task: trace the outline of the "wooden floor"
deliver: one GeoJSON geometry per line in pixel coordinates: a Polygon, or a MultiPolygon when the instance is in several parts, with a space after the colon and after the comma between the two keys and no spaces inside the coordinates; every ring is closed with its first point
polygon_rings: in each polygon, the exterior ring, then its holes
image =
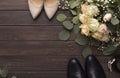
{"type": "MultiPolygon", "coordinates": [[[[1,0],[0,3],[0,67],[7,66],[8,66],[9,70],[9,76],[14,75],[15,75],[19,78],[67,78],[66,74],[67,64],[68,60],[73,57],[77,57],[80,61],[83,66],[84,66],[84,59],[81,54],[82,51],[84,47],[82,46],[77,45],[74,41],[74,36],[72,35],[69,41],[63,42],[65,41],[60,41],[58,37],[59,32],[63,29],[61,23],[57,22],[55,18],[55,16],[50,22],[47,18],[44,12],[44,10],[36,21],[33,21],[30,14],[28,9],[27,0],[1,0]]],[[[93,54],[97,56],[103,67],[106,72],[107,78],[120,78],[120,74],[114,72],[112,73],[109,72],[107,66],[107,61],[112,56],[103,56],[101,52],[97,52],[94,50],[93,54]]],[[[60,13],[65,12],[69,17],[69,12],[60,10],[56,13],[60,13]]]]}

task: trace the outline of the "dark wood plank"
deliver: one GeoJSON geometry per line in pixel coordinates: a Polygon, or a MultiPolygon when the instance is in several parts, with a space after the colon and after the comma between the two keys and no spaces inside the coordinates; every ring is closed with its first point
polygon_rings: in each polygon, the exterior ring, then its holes
{"type": "MultiPolygon", "coordinates": [[[[16,78],[34,78],[32,77],[37,78],[67,78],[67,72],[65,71],[52,71],[48,72],[33,72],[29,73],[31,72],[25,73],[21,73],[23,72],[19,73],[15,72],[15,73],[10,73],[9,77],[10,77],[14,74],[18,77],[16,78]]],[[[120,78],[120,74],[114,72],[110,73],[111,72],[106,72],[106,74],[107,78],[120,78]]]]}
{"type": "Polygon", "coordinates": [[[28,6],[27,1],[29,0],[1,0],[0,3],[0,10],[28,10],[28,7],[27,4],[28,6]]]}
{"type": "MultiPolygon", "coordinates": [[[[84,67],[84,65],[85,59],[81,56],[80,55],[76,56],[72,55],[73,56],[25,56],[27,55],[22,56],[18,55],[20,56],[0,56],[0,64],[1,68],[3,66],[8,66],[8,68],[13,70],[16,71],[20,72],[24,71],[22,72],[26,71],[24,72],[34,71],[38,72],[43,71],[66,71],[67,65],[68,62],[70,58],[75,57],[79,59],[83,67],[84,67]]],[[[110,56],[105,57],[103,56],[97,56],[98,59],[102,65],[105,71],[108,71],[107,64],[108,59],[110,59],[110,56]]]]}
{"type": "MultiPolygon", "coordinates": [[[[56,14],[52,20],[48,20],[48,19],[44,11],[42,11],[42,12],[38,18],[37,20],[33,20],[29,11],[0,11],[0,25],[16,25],[14,26],[19,25],[24,25],[22,26],[26,25],[30,25],[37,26],[35,25],[40,26],[56,26],[60,25],[58,26],[63,25],[59,22],[57,22],[56,18],[56,14]]],[[[68,11],[59,11],[59,13],[64,13],[68,15],[66,16],[70,16],[70,15],[68,11]]]]}
{"type": "Polygon", "coordinates": [[[36,27],[32,26],[0,26],[0,40],[45,40],[43,41],[48,40],[59,40],[58,35],[59,37],[59,32],[64,28],[61,26],[34,26],[36,27]]]}
{"type": "MultiPolygon", "coordinates": [[[[66,41],[68,42],[60,41],[0,41],[0,55],[45,55],[45,56],[47,55],[52,56],[59,55],[63,56],[61,55],[82,55],[82,51],[84,48],[84,46],[80,46],[78,45],[73,41],[66,41]]],[[[103,52],[99,52],[94,49],[92,50],[94,51],[93,54],[97,55],[101,55],[102,53],[103,52]]]]}
{"type": "MultiPolygon", "coordinates": [[[[72,56],[51,56],[53,57],[49,56],[50,57],[46,56],[0,56],[0,61],[1,65],[0,66],[6,66],[4,65],[8,66],[10,73],[10,74],[18,76],[18,78],[34,77],[36,78],[38,77],[49,78],[47,77],[51,78],[49,77],[57,78],[55,77],[60,78],[58,77],[66,78],[67,72],[66,74],[67,70],[67,63],[68,61],[72,56]]],[[[113,78],[115,76],[117,78],[119,78],[120,76],[120,74],[114,72],[110,73],[107,68],[107,62],[106,62],[109,58],[109,56],[105,57],[103,56],[99,56],[97,57],[100,62],[102,65],[106,73],[107,77],[108,78],[113,78]]],[[[84,67],[84,61],[83,57],[78,56],[74,56],[75,57],[79,59],[83,67],[84,67]]]]}
{"type": "MultiPolygon", "coordinates": [[[[86,46],[81,46],[77,45],[74,41],[66,41],[68,42],[60,41],[0,41],[0,55],[33,55],[48,56],[63,56],[67,55],[65,56],[78,55],[82,55],[82,51],[85,47],[86,46]]],[[[97,51],[94,47],[93,50],[93,54],[96,55],[102,55],[102,52],[97,51]]],[[[119,48],[118,50],[119,51],[115,53],[120,54],[119,50],[120,50],[119,48]]]]}

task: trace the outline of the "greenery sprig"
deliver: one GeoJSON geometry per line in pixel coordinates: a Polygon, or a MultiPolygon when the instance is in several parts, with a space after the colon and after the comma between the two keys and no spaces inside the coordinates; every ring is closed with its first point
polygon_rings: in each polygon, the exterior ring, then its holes
{"type": "MultiPolygon", "coordinates": [[[[2,67],[4,68],[0,69],[0,78],[9,78],[7,77],[8,75],[8,68],[6,67],[2,67]]],[[[17,77],[13,75],[11,78],[17,78],[17,77]]]]}

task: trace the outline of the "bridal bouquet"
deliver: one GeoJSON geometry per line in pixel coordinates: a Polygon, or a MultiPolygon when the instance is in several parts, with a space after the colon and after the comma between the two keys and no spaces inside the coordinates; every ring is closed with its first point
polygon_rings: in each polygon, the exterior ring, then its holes
{"type": "MultiPolygon", "coordinates": [[[[67,17],[66,14],[58,14],[58,16],[56,17],[59,22],[62,22],[63,26],[64,26],[65,30],[61,31],[59,35],[59,38],[62,40],[68,40],[70,36],[70,32],[73,31],[78,35],[76,39],[75,38],[75,42],[79,44],[80,45],[97,46],[95,47],[99,48],[97,49],[102,51],[104,55],[109,55],[113,53],[117,48],[120,44],[120,0],[62,0],[59,7],[63,9],[68,10],[71,14],[71,18],[67,19],[68,15],[67,17]]],[[[89,47],[85,48],[83,55],[91,53],[91,51],[89,47]]]]}

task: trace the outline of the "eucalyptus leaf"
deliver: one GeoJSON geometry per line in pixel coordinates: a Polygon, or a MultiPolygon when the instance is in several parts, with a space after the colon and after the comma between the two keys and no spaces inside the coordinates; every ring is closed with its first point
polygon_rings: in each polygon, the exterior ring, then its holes
{"type": "Polygon", "coordinates": [[[118,23],[120,22],[119,19],[114,17],[114,18],[111,19],[111,23],[114,25],[120,24],[118,23]]]}
{"type": "Polygon", "coordinates": [[[75,16],[72,20],[72,21],[74,24],[78,24],[79,22],[79,16],[75,16]]]}
{"type": "Polygon", "coordinates": [[[86,47],[83,51],[82,54],[85,59],[87,56],[92,54],[92,51],[90,47],[86,47]]]}
{"type": "Polygon", "coordinates": [[[63,24],[65,28],[69,30],[73,29],[73,24],[69,21],[64,21],[63,24]]]}
{"type": "Polygon", "coordinates": [[[64,14],[58,14],[56,19],[60,22],[62,22],[66,20],[67,18],[68,17],[64,14]]]}
{"type": "Polygon", "coordinates": [[[104,49],[103,52],[104,55],[110,55],[114,53],[114,51],[118,48],[112,45],[110,45],[104,49]]]}
{"type": "Polygon", "coordinates": [[[75,26],[74,24],[74,30],[73,28],[74,32],[75,34],[76,32],[76,34],[80,32],[80,27],[79,29],[80,24],[76,24],[75,26]]]}
{"type": "Polygon", "coordinates": [[[79,5],[80,4],[79,0],[73,0],[69,2],[71,10],[72,9],[73,9],[79,5]]]}
{"type": "Polygon", "coordinates": [[[77,12],[74,10],[70,10],[72,14],[73,15],[77,15],[77,12]]]}
{"type": "Polygon", "coordinates": [[[97,40],[93,38],[91,38],[91,45],[94,46],[99,47],[102,43],[102,42],[97,40]]]}
{"type": "Polygon", "coordinates": [[[8,70],[7,67],[4,67],[4,68],[0,70],[0,73],[1,77],[6,78],[8,74],[8,70]]]}
{"type": "Polygon", "coordinates": [[[70,36],[70,32],[66,30],[64,30],[60,32],[59,37],[60,40],[68,40],[70,36]]]}
{"type": "Polygon", "coordinates": [[[86,45],[89,41],[87,37],[83,35],[79,34],[77,38],[75,40],[76,43],[80,45],[86,45]]]}

